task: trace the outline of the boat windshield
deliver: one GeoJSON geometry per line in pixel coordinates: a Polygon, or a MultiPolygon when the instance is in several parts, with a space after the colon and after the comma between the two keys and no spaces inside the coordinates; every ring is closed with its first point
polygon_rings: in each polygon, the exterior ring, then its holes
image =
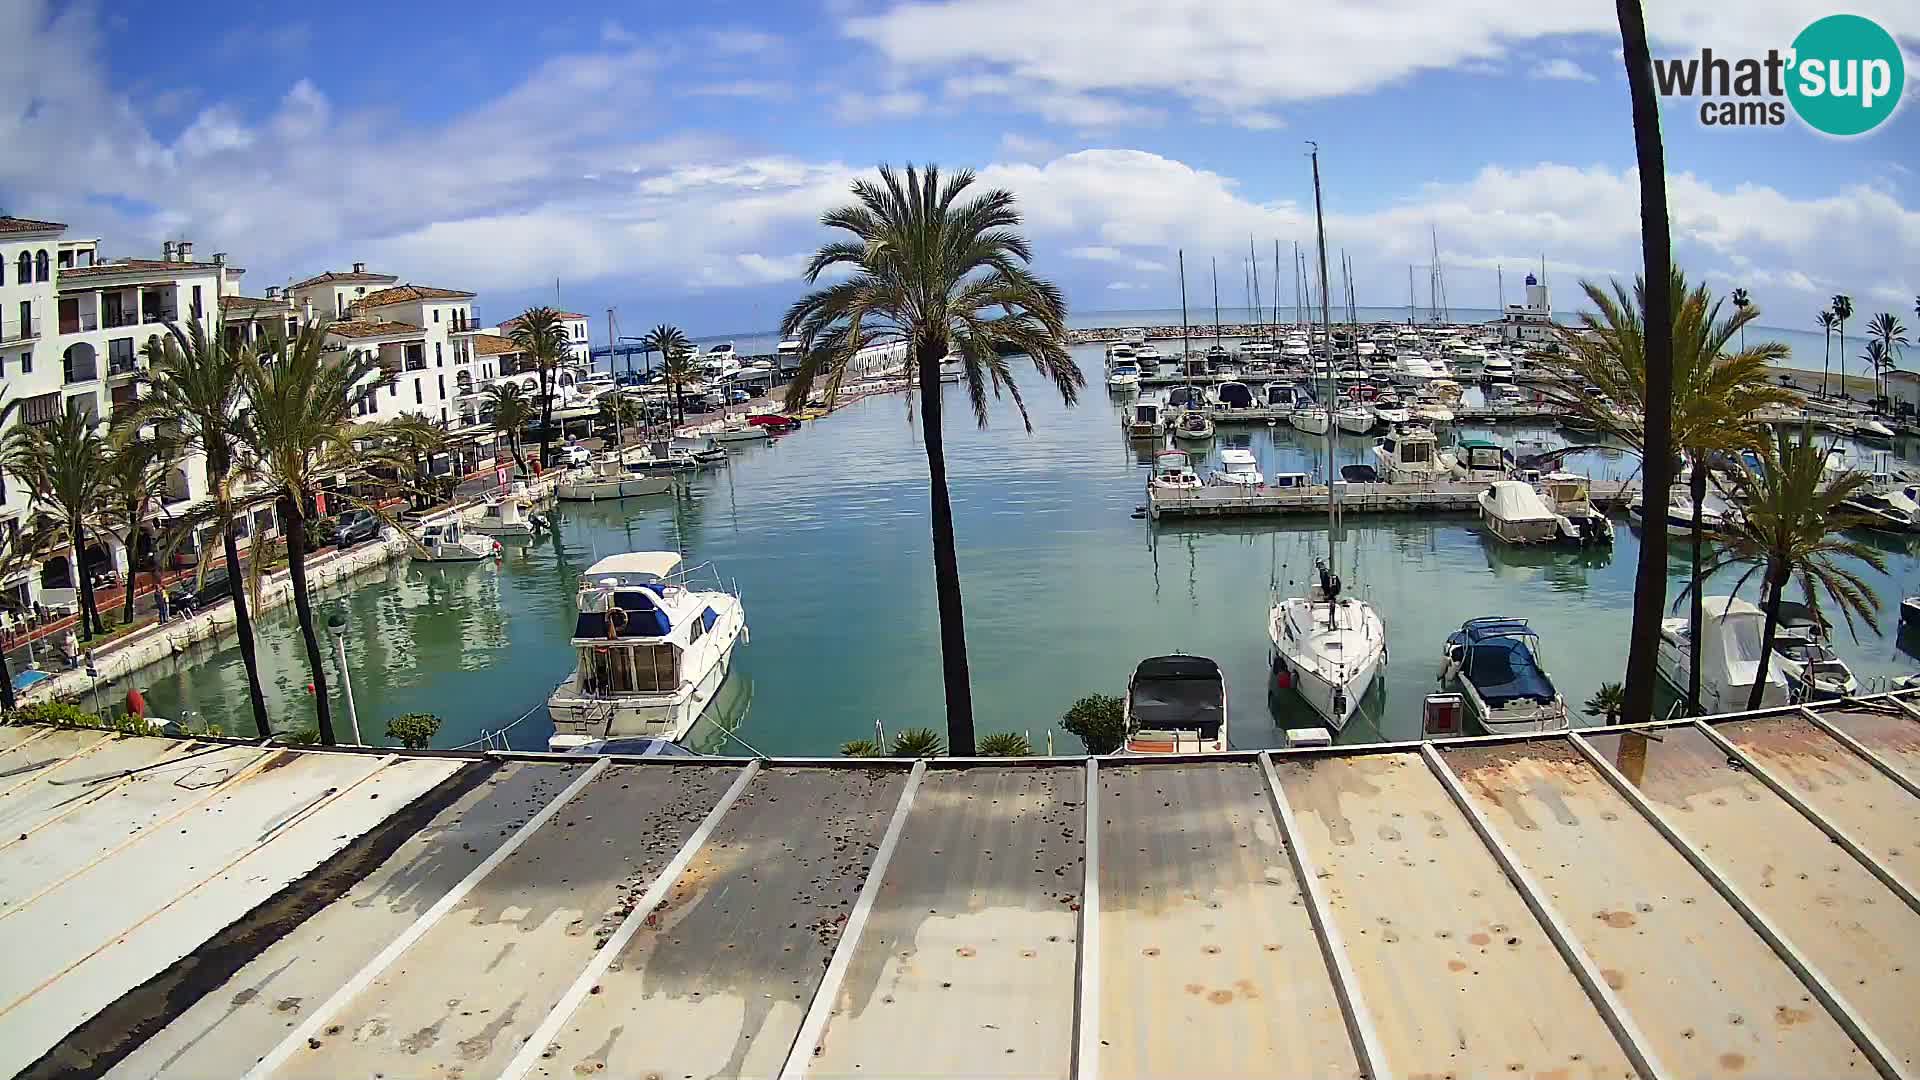
{"type": "Polygon", "coordinates": [[[1130,713],[1136,730],[1173,731],[1193,731],[1205,739],[1217,738],[1225,717],[1220,683],[1217,677],[1212,679],[1143,679],[1135,682],[1130,713]]]}

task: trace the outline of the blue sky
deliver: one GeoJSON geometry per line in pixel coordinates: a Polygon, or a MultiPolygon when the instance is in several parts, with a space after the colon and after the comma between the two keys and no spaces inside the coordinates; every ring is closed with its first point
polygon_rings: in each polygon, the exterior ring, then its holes
{"type": "MultiPolygon", "coordinates": [[[[1185,246],[1190,269],[1220,259],[1223,292],[1239,297],[1244,248],[1312,238],[1305,139],[1322,145],[1331,244],[1352,254],[1361,303],[1404,304],[1408,262],[1424,262],[1436,228],[1454,304],[1492,305],[1496,264],[1515,270],[1546,255],[1564,307],[1577,277],[1633,273],[1639,262],[1633,150],[1611,4],[1598,0],[1331,3],[1133,2],[1003,0],[645,5],[445,3],[281,7],[96,5],[17,0],[0,15],[0,198],[9,212],[61,219],[119,254],[146,254],[183,236],[248,268],[248,293],[358,259],[407,280],[478,290],[486,317],[550,299],[596,315],[612,305],[633,329],[669,319],[698,334],[767,327],[802,287],[797,269],[823,236],[816,217],[879,160],[967,165],[1022,197],[1041,265],[1085,311],[1175,304],[1174,249],[1185,246]]],[[[1785,325],[1807,323],[1826,295],[1847,290],[1862,310],[1912,312],[1920,269],[1920,115],[1910,103],[1866,138],[1829,140],[1799,125],[1738,131],[1701,127],[1692,104],[1670,103],[1664,115],[1677,250],[1688,268],[1724,289],[1742,283],[1785,325]]],[[[1761,52],[1832,9],[1784,0],[1733,7],[1707,0],[1660,0],[1648,7],[1658,55],[1761,52]]],[[[1920,48],[1920,4],[1878,0],[1854,8],[1897,34],[1913,67],[1920,48]]]]}

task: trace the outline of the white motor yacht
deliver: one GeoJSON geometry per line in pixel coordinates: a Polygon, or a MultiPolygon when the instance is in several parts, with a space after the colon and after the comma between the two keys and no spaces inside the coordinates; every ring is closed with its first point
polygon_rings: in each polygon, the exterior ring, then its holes
{"type": "Polygon", "coordinates": [[[1198,490],[1204,486],[1192,466],[1190,457],[1184,450],[1170,449],[1156,454],[1153,472],[1149,483],[1152,488],[1173,491],[1185,491],[1198,490]]]}
{"type": "Polygon", "coordinates": [[[579,666],[548,697],[548,711],[556,729],[548,749],[564,752],[596,739],[623,736],[655,736],[678,741],[687,735],[729,674],[734,647],[748,637],[743,605],[736,593],[722,589],[697,590],[672,577],[682,558],[675,552],[632,552],[606,557],[587,568],[578,591],[578,613],[571,640],[579,666]]]}
{"type": "Polygon", "coordinates": [[[1454,410],[1436,401],[1418,401],[1407,408],[1411,421],[1437,426],[1451,424],[1455,418],[1454,410]]]}
{"type": "Polygon", "coordinates": [[[1478,725],[1488,735],[1561,731],[1569,727],[1567,703],[1539,662],[1539,638],[1525,620],[1497,617],[1470,619],[1447,639],[1443,652],[1442,683],[1459,686],[1478,725]]]}
{"type": "Polygon", "coordinates": [[[1561,539],[1571,542],[1586,545],[1612,544],[1614,537],[1613,522],[1592,502],[1589,481],[1586,477],[1564,472],[1555,472],[1544,477],[1541,483],[1543,498],[1560,519],[1561,539]]]}
{"type": "Polygon", "coordinates": [[[1920,508],[1902,489],[1889,488],[1877,491],[1864,490],[1840,504],[1864,518],[1866,527],[1887,532],[1912,532],[1920,529],[1920,508]]]}
{"type": "Polygon", "coordinates": [[[763,441],[770,438],[771,432],[767,427],[750,423],[745,415],[732,414],[704,424],[675,430],[674,435],[679,438],[707,437],[718,443],[763,441]]]}
{"type": "Polygon", "coordinates": [[[430,562],[472,562],[487,559],[500,551],[499,542],[490,536],[467,532],[461,521],[455,520],[425,525],[414,541],[412,557],[415,561],[430,562]]]}
{"type": "Polygon", "coordinates": [[[1488,529],[1495,537],[1508,543],[1522,544],[1551,542],[1560,538],[1560,517],[1530,484],[1517,480],[1498,480],[1480,493],[1477,499],[1481,516],[1488,529]]]}
{"type": "Polygon", "coordinates": [[[1494,382],[1512,383],[1516,375],[1511,359],[1505,353],[1495,352],[1486,355],[1482,364],[1481,372],[1483,379],[1494,382]]]}
{"type": "Polygon", "coordinates": [[[1423,427],[1402,427],[1374,440],[1373,450],[1379,477],[1388,483],[1427,483],[1451,479],[1454,463],[1451,455],[1441,450],[1437,438],[1432,431],[1423,427]]]}
{"type": "Polygon", "coordinates": [[[1514,456],[1503,447],[1493,441],[1484,439],[1464,439],[1454,446],[1454,478],[1472,481],[1492,481],[1506,478],[1515,464],[1514,456]]]}
{"type": "Polygon", "coordinates": [[[548,528],[546,516],[532,512],[532,501],[525,493],[524,485],[516,485],[518,492],[512,491],[488,496],[484,504],[475,508],[466,515],[463,524],[469,532],[492,537],[531,538],[548,528]]]}
{"type": "Polygon", "coordinates": [[[1832,649],[1827,625],[1804,604],[1782,600],[1774,640],[1774,663],[1779,664],[1795,701],[1830,700],[1858,695],[1859,682],[1850,668],[1832,649]]]}
{"type": "Polygon", "coordinates": [[[1270,610],[1269,635],[1275,652],[1274,671],[1277,684],[1294,689],[1336,732],[1344,727],[1371,687],[1384,660],[1386,648],[1383,621],[1369,602],[1340,597],[1341,581],[1320,561],[1316,566],[1318,579],[1305,596],[1280,599],[1270,610]]]}
{"type": "Polygon", "coordinates": [[[1380,423],[1391,425],[1405,424],[1411,421],[1412,417],[1410,408],[1397,400],[1383,400],[1373,406],[1375,416],[1380,423]]]}
{"type": "Polygon", "coordinates": [[[1249,449],[1227,448],[1220,452],[1221,467],[1213,471],[1211,479],[1213,483],[1221,485],[1256,488],[1262,485],[1263,479],[1255,456],[1249,449]]]}
{"type": "Polygon", "coordinates": [[[645,476],[632,473],[618,457],[607,457],[590,465],[570,470],[561,477],[556,487],[556,496],[559,500],[593,502],[665,494],[673,489],[671,476],[645,476]]]}
{"type": "MultiPolygon", "coordinates": [[[[1701,707],[1708,713],[1746,711],[1758,674],[1758,663],[1762,654],[1763,612],[1752,603],[1730,596],[1703,596],[1701,707]]],[[[1656,660],[1660,675],[1684,695],[1688,686],[1691,649],[1688,617],[1663,619],[1656,660]]],[[[1758,706],[1762,708],[1790,704],[1791,692],[1785,675],[1778,664],[1770,663],[1758,706]]]]}
{"type": "Polygon", "coordinates": [[[1216,662],[1204,657],[1177,654],[1143,659],[1129,681],[1123,712],[1126,734],[1124,753],[1145,755],[1225,752],[1229,748],[1227,733],[1227,699],[1224,678],[1216,662]]]}
{"type": "Polygon", "coordinates": [[[1109,369],[1123,362],[1132,363],[1135,359],[1135,352],[1132,345],[1122,342],[1108,344],[1105,353],[1106,361],[1109,369]]]}
{"type": "Polygon", "coordinates": [[[1138,365],[1129,359],[1115,362],[1109,372],[1107,380],[1108,386],[1113,389],[1122,390],[1137,388],[1140,381],[1140,371],[1138,365]]]}
{"type": "Polygon", "coordinates": [[[1310,402],[1297,406],[1289,416],[1290,423],[1296,429],[1306,433],[1324,435],[1329,431],[1330,415],[1324,407],[1310,402]]]}
{"type": "MultiPolygon", "coordinates": [[[[1686,487],[1677,486],[1669,490],[1669,504],[1667,514],[1667,530],[1669,535],[1680,536],[1691,535],[1694,510],[1690,490],[1686,487]]],[[[1739,522],[1740,516],[1738,509],[1726,506],[1710,494],[1700,507],[1701,528],[1708,534],[1722,531],[1731,523],[1739,522]]],[[[1634,524],[1644,527],[1646,523],[1643,496],[1637,492],[1628,504],[1628,516],[1634,524]]]]}
{"type": "Polygon", "coordinates": [[[1167,434],[1167,417],[1164,403],[1158,400],[1141,400],[1134,403],[1127,421],[1127,428],[1130,438],[1138,440],[1159,440],[1167,434]]]}
{"type": "Polygon", "coordinates": [[[1144,343],[1135,346],[1133,351],[1135,360],[1143,372],[1155,369],[1161,360],[1161,355],[1153,345],[1144,343]]]}

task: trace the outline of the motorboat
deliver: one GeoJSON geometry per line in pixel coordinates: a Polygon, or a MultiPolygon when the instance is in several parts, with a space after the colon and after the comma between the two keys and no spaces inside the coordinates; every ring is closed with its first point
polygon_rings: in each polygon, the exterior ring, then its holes
{"type": "Polygon", "coordinates": [[[1269,633],[1274,650],[1273,671],[1277,687],[1294,689],[1336,732],[1343,728],[1372,686],[1386,653],[1384,624],[1370,602],[1340,597],[1341,581],[1322,561],[1316,561],[1317,582],[1310,586],[1307,596],[1282,598],[1270,608],[1269,633]]]}
{"type": "Polygon", "coordinates": [[[1539,638],[1524,618],[1484,617],[1469,620],[1447,638],[1443,651],[1442,683],[1459,687],[1476,722],[1486,734],[1511,734],[1562,731],[1570,725],[1567,704],[1539,662],[1539,638]]]}
{"type": "Polygon", "coordinates": [[[1353,434],[1362,435],[1370,433],[1376,425],[1376,417],[1372,407],[1359,403],[1350,403],[1336,409],[1333,415],[1333,420],[1342,431],[1353,434]]]}
{"type": "Polygon", "coordinates": [[[1202,488],[1203,484],[1192,466],[1190,457],[1185,451],[1169,449],[1156,454],[1153,471],[1149,484],[1154,489],[1188,491],[1202,488]]]}
{"type": "Polygon", "coordinates": [[[556,496],[559,500],[593,502],[665,494],[673,489],[673,481],[670,476],[633,474],[619,458],[607,457],[587,466],[572,469],[562,475],[556,487],[556,496]]]}
{"type": "Polygon", "coordinates": [[[1159,440],[1167,433],[1167,422],[1164,403],[1158,400],[1141,400],[1134,403],[1127,424],[1128,435],[1133,439],[1159,440]]]}
{"type": "MultiPolygon", "coordinates": [[[[1669,505],[1667,515],[1667,530],[1670,535],[1691,535],[1694,510],[1690,490],[1685,487],[1675,487],[1669,490],[1669,505]]],[[[1720,504],[1712,495],[1700,507],[1701,528],[1704,533],[1722,532],[1730,523],[1737,523],[1741,518],[1737,509],[1720,504]]],[[[1644,496],[1636,493],[1627,506],[1629,518],[1636,525],[1645,526],[1644,496]]]]}
{"type": "Polygon", "coordinates": [[[1264,405],[1268,408],[1290,410],[1312,400],[1292,383],[1280,382],[1272,382],[1265,385],[1262,396],[1264,405]]]}
{"type": "Polygon", "coordinates": [[[1412,420],[1411,409],[1397,400],[1383,400],[1373,406],[1375,415],[1379,422],[1389,425],[1407,424],[1412,420]]]}
{"type": "Polygon", "coordinates": [[[1498,480],[1480,493],[1477,499],[1482,519],[1491,533],[1505,542],[1519,544],[1552,542],[1560,537],[1560,516],[1530,484],[1519,480],[1498,480]]]}
{"type": "Polygon", "coordinates": [[[942,362],[938,371],[939,381],[943,383],[957,383],[963,380],[965,373],[964,360],[950,353],[942,362]]]}
{"type": "MultiPolygon", "coordinates": [[[[1763,612],[1749,602],[1727,595],[1703,596],[1701,706],[1708,714],[1748,710],[1762,652],[1763,612]]],[[[1662,620],[1656,660],[1659,674],[1674,688],[1686,694],[1692,645],[1687,617],[1678,617],[1662,620]]],[[[1758,705],[1762,708],[1791,704],[1791,691],[1781,666],[1770,663],[1758,705]]]]}
{"type": "Polygon", "coordinates": [[[1804,604],[1781,600],[1774,639],[1775,663],[1779,664],[1795,701],[1832,700],[1859,694],[1859,682],[1850,668],[1832,649],[1828,625],[1804,604]]]}
{"type": "Polygon", "coordinates": [[[1584,545],[1610,545],[1614,538],[1613,522],[1592,502],[1589,481],[1586,477],[1564,472],[1554,472],[1541,479],[1540,486],[1544,500],[1559,518],[1561,540],[1584,545]]]}
{"type": "Polygon", "coordinates": [[[1843,501],[1842,506],[1860,516],[1865,527],[1882,531],[1909,532],[1920,530],[1920,506],[1901,489],[1888,489],[1879,491],[1861,491],[1853,497],[1843,501]]]}
{"type": "Polygon", "coordinates": [[[1215,422],[1203,409],[1188,409],[1182,415],[1173,433],[1175,438],[1196,441],[1210,440],[1215,434],[1215,422]]]}
{"type": "Polygon", "coordinates": [[[1312,476],[1303,472],[1272,473],[1267,479],[1266,486],[1270,489],[1304,494],[1312,485],[1312,476]]]}
{"type": "Polygon", "coordinates": [[[1140,662],[1129,681],[1123,711],[1126,734],[1124,753],[1141,755],[1225,752],[1228,748],[1226,683],[1218,664],[1205,657],[1176,654],[1148,658],[1140,662]]]}
{"type": "Polygon", "coordinates": [[[775,353],[777,361],[782,368],[790,366],[797,367],[804,354],[805,348],[804,343],[798,339],[783,339],[777,344],[775,353]]]}
{"type": "Polygon", "coordinates": [[[1220,452],[1221,467],[1212,473],[1212,482],[1221,485],[1255,488],[1261,486],[1263,479],[1254,454],[1250,450],[1237,448],[1227,448],[1220,452]]]}
{"type": "MultiPolygon", "coordinates": [[[[728,459],[726,450],[709,437],[705,436],[674,437],[668,445],[670,453],[687,455],[695,462],[702,465],[714,465],[726,463],[728,459]]],[[[759,418],[749,418],[749,422],[756,422],[759,418]]],[[[798,426],[796,421],[793,426],[798,426]]]]}
{"type": "Polygon", "coordinates": [[[1482,378],[1491,382],[1511,383],[1515,377],[1514,367],[1511,359],[1503,353],[1495,352],[1485,355],[1481,369],[1482,378]]]}
{"type": "Polygon", "coordinates": [[[1105,352],[1106,361],[1109,369],[1123,362],[1132,363],[1136,356],[1133,346],[1124,342],[1116,342],[1108,345],[1105,352]]]}
{"type": "Polygon", "coordinates": [[[1386,435],[1375,439],[1373,449],[1377,471],[1381,478],[1390,483],[1426,483],[1451,479],[1454,464],[1452,455],[1440,449],[1438,440],[1432,431],[1423,427],[1408,426],[1392,430],[1386,435]]]}
{"type": "Polygon", "coordinates": [[[1168,388],[1165,399],[1169,409],[1178,412],[1189,410],[1210,408],[1211,404],[1207,399],[1205,391],[1201,387],[1192,385],[1184,385],[1168,388]]]}
{"type": "Polygon", "coordinates": [[[801,425],[801,420],[797,417],[774,413],[749,414],[745,420],[749,424],[766,428],[774,434],[781,434],[798,429],[801,425]]]}
{"type": "Polygon", "coordinates": [[[586,569],[577,592],[578,612],[570,642],[577,655],[577,667],[548,697],[548,711],[555,728],[548,749],[565,752],[599,739],[626,736],[653,736],[680,742],[689,732],[728,675],[735,646],[748,638],[744,608],[737,593],[722,588],[694,589],[676,572],[682,557],[676,552],[644,551],[607,556],[586,569]]]}
{"type": "Polygon", "coordinates": [[[1456,415],[1451,408],[1436,401],[1417,401],[1408,407],[1409,418],[1413,422],[1436,426],[1449,425],[1453,423],[1456,415]]]}
{"type": "Polygon", "coordinates": [[[771,436],[772,430],[768,425],[751,423],[744,415],[730,415],[687,433],[691,435],[704,435],[719,443],[746,442],[766,440],[771,436]]]}
{"type": "MultiPolygon", "coordinates": [[[[676,447],[664,440],[654,440],[642,446],[631,448],[623,452],[621,457],[628,471],[637,473],[684,472],[697,471],[708,463],[696,457],[691,450],[676,447]]],[[[723,460],[725,451],[720,451],[723,460]]]]}
{"type": "Polygon", "coordinates": [[[1471,481],[1492,481],[1506,478],[1516,463],[1512,453],[1497,443],[1484,439],[1465,439],[1454,446],[1454,474],[1456,478],[1471,481]]]}
{"type": "Polygon", "coordinates": [[[1149,371],[1156,368],[1162,358],[1159,352],[1153,345],[1142,343],[1134,347],[1134,358],[1143,371],[1149,371]]]}
{"type": "Polygon", "coordinates": [[[412,559],[423,562],[471,562],[484,560],[497,554],[501,549],[497,540],[490,536],[468,532],[458,518],[444,522],[427,524],[413,540],[412,559]]]}
{"type": "Polygon", "coordinates": [[[544,515],[532,511],[532,500],[524,494],[524,485],[517,485],[521,490],[517,493],[512,491],[489,495],[484,503],[470,511],[463,520],[463,526],[469,532],[485,536],[529,539],[548,529],[549,523],[544,515]]]}
{"type": "Polygon", "coordinates": [[[1109,371],[1107,382],[1109,387],[1115,389],[1130,389],[1138,387],[1140,380],[1140,371],[1136,363],[1130,360],[1117,361],[1109,371]]]}
{"type": "Polygon", "coordinates": [[[1252,389],[1244,383],[1237,381],[1229,381],[1218,384],[1213,392],[1217,408],[1229,410],[1251,409],[1255,403],[1252,389]]]}
{"type": "Polygon", "coordinates": [[[1309,401],[1307,404],[1296,406],[1289,417],[1290,424],[1298,430],[1306,433],[1324,435],[1329,431],[1330,415],[1324,407],[1309,401]]]}

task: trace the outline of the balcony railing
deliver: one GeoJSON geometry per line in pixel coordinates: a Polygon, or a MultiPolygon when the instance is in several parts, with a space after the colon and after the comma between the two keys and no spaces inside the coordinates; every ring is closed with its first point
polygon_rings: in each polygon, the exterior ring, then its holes
{"type": "Polygon", "coordinates": [[[177,321],[177,311],[173,308],[156,311],[150,310],[144,313],[142,321],[148,324],[177,321]]]}
{"type": "Polygon", "coordinates": [[[99,325],[97,315],[90,312],[72,315],[62,315],[59,319],[59,331],[63,334],[69,334],[95,331],[99,325]]]}
{"type": "Polygon", "coordinates": [[[37,316],[24,321],[18,320],[8,321],[0,320],[0,343],[7,343],[38,339],[41,333],[41,321],[37,316]]]}
{"type": "Polygon", "coordinates": [[[105,328],[117,328],[137,325],[139,320],[135,312],[130,310],[121,310],[117,311],[109,309],[102,315],[102,322],[105,328]]]}
{"type": "Polygon", "coordinates": [[[137,372],[137,357],[130,356],[114,356],[109,358],[108,369],[109,377],[131,376],[137,372]]]}

